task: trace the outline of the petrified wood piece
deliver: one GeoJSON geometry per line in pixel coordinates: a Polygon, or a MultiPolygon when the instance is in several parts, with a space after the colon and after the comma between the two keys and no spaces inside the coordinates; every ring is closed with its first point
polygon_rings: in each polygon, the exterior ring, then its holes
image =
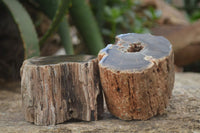
{"type": "Polygon", "coordinates": [[[136,119],[145,120],[149,118],[158,114],[163,114],[165,109],[168,104],[170,96],[171,96],[174,83],[174,61],[172,47],[169,41],[163,37],[158,36],[154,36],[150,34],[141,34],[130,33],[116,36],[116,44],[114,45],[110,44],[105,48],[100,51],[98,56],[101,82],[103,88],[108,109],[112,114],[124,120],[129,120],[136,119]]]}
{"type": "Polygon", "coordinates": [[[80,55],[76,56],[72,56],[38,57],[29,59],[24,61],[23,65],[21,69],[21,88],[23,109],[26,121],[32,122],[37,125],[52,125],[63,122],[67,120],[74,119],[82,120],[86,121],[97,120],[103,111],[103,101],[100,83],[98,65],[98,61],[95,57],[87,55],[80,55]]]}

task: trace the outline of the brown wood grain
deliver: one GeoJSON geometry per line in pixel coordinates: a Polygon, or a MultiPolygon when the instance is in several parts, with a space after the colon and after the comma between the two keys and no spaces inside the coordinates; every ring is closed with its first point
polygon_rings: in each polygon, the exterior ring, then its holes
{"type": "MultiPolygon", "coordinates": [[[[96,58],[92,58],[85,55],[85,61],[76,61],[76,55],[74,57],[75,59],[70,59],[70,61],[63,61],[53,64],[44,61],[51,60],[51,57],[45,57],[45,59],[40,58],[34,59],[25,60],[21,69],[21,78],[22,76],[21,84],[22,102],[24,114],[27,121],[32,122],[37,125],[54,125],[68,120],[73,119],[88,121],[97,120],[103,111],[103,100],[100,83],[99,77],[98,62],[96,58]]],[[[68,56],[64,57],[64,58],[68,59],[68,56]]]]}

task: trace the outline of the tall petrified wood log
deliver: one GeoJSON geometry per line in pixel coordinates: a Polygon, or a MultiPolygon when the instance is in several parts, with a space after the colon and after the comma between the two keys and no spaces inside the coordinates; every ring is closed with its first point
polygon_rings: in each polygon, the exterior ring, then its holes
{"type": "Polygon", "coordinates": [[[173,54],[172,47],[169,41],[163,37],[158,36],[154,36],[150,34],[138,34],[130,33],[128,34],[123,34],[116,37],[116,44],[114,45],[110,44],[105,48],[100,51],[98,56],[101,82],[103,88],[108,109],[112,114],[122,119],[127,120],[137,119],[144,120],[149,119],[149,118],[158,114],[163,114],[165,109],[168,104],[170,96],[171,96],[174,83],[174,58],[173,54]]]}
{"type": "Polygon", "coordinates": [[[98,61],[95,57],[87,55],[80,55],[76,56],[72,56],[38,57],[29,59],[24,61],[23,65],[21,69],[21,88],[23,109],[26,121],[32,122],[37,125],[52,125],[66,121],[66,120],[75,119],[87,121],[97,120],[103,111],[103,100],[100,82],[99,75],[98,65],[98,61]]]}

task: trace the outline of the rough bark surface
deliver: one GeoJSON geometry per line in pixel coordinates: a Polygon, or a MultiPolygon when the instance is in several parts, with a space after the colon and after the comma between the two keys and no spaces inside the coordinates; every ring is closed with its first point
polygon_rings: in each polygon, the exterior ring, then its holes
{"type": "Polygon", "coordinates": [[[37,125],[54,125],[71,119],[75,119],[87,121],[97,120],[101,114],[103,110],[103,100],[99,78],[98,61],[92,56],[82,55],[84,56],[68,56],[46,57],[32,58],[24,61],[23,65],[21,69],[21,87],[22,99],[23,111],[25,116],[25,120],[33,123],[37,125]]]}
{"type": "MultiPolygon", "coordinates": [[[[111,49],[114,49],[114,45],[110,47],[106,54],[105,49],[101,51],[98,56],[99,58],[99,67],[100,71],[101,83],[103,88],[108,109],[111,113],[121,119],[128,120],[136,119],[145,120],[150,118],[158,114],[163,114],[165,109],[169,103],[169,99],[171,96],[174,83],[174,58],[172,48],[163,58],[155,58],[145,55],[144,59],[153,63],[141,69],[135,69],[134,65],[137,66],[137,63],[140,63],[140,61],[133,64],[133,69],[134,70],[118,70],[118,68],[110,64],[106,63],[106,59],[109,60],[109,54],[112,54],[111,49]]],[[[124,40],[119,37],[116,43],[118,46],[119,44],[123,46],[127,43],[126,39],[124,40]]],[[[119,59],[115,58],[119,64],[114,64],[116,65],[123,64],[125,59],[119,59]]],[[[141,38],[146,37],[144,41],[148,40],[149,34],[144,36],[140,36],[141,38]]],[[[133,34],[128,34],[124,36],[132,36],[137,38],[137,35],[133,34]]],[[[161,38],[155,38],[162,44],[159,45],[166,45],[161,42],[161,38]]],[[[136,54],[133,54],[132,57],[137,56],[136,54]]],[[[149,40],[152,40],[151,35],[149,40]]],[[[152,41],[152,44],[157,42],[152,41]]],[[[118,48],[120,53],[121,48],[118,48]]],[[[124,54],[131,54],[129,53],[121,53],[124,54]]],[[[147,48],[143,51],[148,50],[147,48]]]]}

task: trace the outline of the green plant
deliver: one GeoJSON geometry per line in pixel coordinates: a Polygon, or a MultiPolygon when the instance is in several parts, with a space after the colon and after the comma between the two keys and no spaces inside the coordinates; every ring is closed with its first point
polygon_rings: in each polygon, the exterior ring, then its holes
{"type": "Polygon", "coordinates": [[[53,19],[51,26],[46,33],[42,38],[40,41],[40,45],[44,44],[44,43],[47,39],[48,37],[52,35],[52,34],[55,30],[56,29],[58,24],[62,21],[63,17],[63,15],[64,17],[66,13],[68,8],[69,2],[68,0],[62,0],[59,4],[59,5],[54,18],[53,19]]]}
{"type": "Polygon", "coordinates": [[[199,9],[199,5],[198,5],[200,1],[200,0],[184,0],[184,9],[188,14],[192,14],[193,12],[199,9]]]}
{"type": "MultiPolygon", "coordinates": [[[[200,7],[199,3],[200,5],[200,0],[182,0],[184,5],[182,6],[184,7],[177,7],[178,9],[184,11],[190,22],[193,22],[199,19],[200,19],[200,7]]],[[[171,4],[172,2],[168,0],[164,0],[170,3],[171,4]]]]}
{"type": "Polygon", "coordinates": [[[28,58],[34,56],[39,56],[39,50],[43,45],[47,38],[51,36],[53,32],[58,31],[61,38],[61,42],[69,55],[74,53],[72,44],[69,32],[69,25],[67,19],[66,13],[68,9],[71,17],[74,23],[78,29],[80,34],[82,35],[83,39],[91,54],[97,54],[99,50],[103,48],[104,46],[103,40],[99,30],[100,27],[102,33],[105,38],[108,38],[109,42],[112,42],[113,38],[118,34],[126,32],[131,32],[142,33],[149,32],[148,28],[154,25],[154,21],[160,16],[159,12],[152,7],[144,10],[140,8],[140,4],[138,1],[126,0],[100,0],[102,1],[95,0],[91,0],[90,3],[93,10],[98,21],[98,26],[93,16],[93,14],[86,0],[59,0],[61,1],[53,0],[20,0],[20,2],[18,0],[0,0],[7,6],[13,16],[14,20],[18,25],[24,45],[26,56],[24,57],[28,58]],[[33,22],[31,20],[27,12],[20,3],[26,2],[45,13],[52,21],[52,23],[45,35],[38,42],[37,34],[34,28],[33,22]],[[25,22],[29,22],[29,27],[24,25],[25,22]],[[34,1],[38,6],[33,5],[31,1],[34,1]],[[20,15],[22,11],[25,15],[20,15]],[[28,19],[28,21],[25,20],[28,19]]]}
{"type": "MultiPolygon", "coordinates": [[[[70,32],[69,27],[69,25],[67,21],[67,18],[64,14],[64,17],[62,21],[61,21],[59,26],[58,27],[58,32],[60,36],[61,40],[61,43],[64,47],[67,54],[74,54],[73,46],[71,40],[69,30],[70,32]]],[[[63,9],[59,9],[58,4],[59,4],[57,0],[35,0],[39,5],[39,10],[41,10],[52,20],[54,19],[55,21],[54,17],[56,13],[56,12],[58,9],[61,10],[62,13],[63,13],[67,12],[65,10],[68,9],[70,3],[69,0],[65,1],[68,2],[63,8],[64,8],[64,12],[63,10],[62,12],[63,9]]],[[[60,3],[60,6],[62,6],[62,3],[60,3]]],[[[42,45],[43,42],[39,43],[42,45]]],[[[54,28],[54,29],[56,28],[56,24],[54,28]]],[[[54,31],[53,29],[52,31],[54,31]]]]}
{"type": "MultiPolygon", "coordinates": [[[[103,15],[104,21],[100,21],[100,25],[101,31],[104,36],[107,40],[106,41],[110,43],[113,42],[113,38],[118,34],[129,32],[142,33],[148,33],[149,31],[148,29],[153,26],[154,26],[156,20],[160,17],[161,13],[161,12],[152,7],[150,7],[146,9],[140,8],[140,2],[136,0],[135,1],[131,0],[105,0],[105,3],[99,5],[103,5],[105,6],[101,8],[104,9],[103,15]]],[[[96,16],[97,20],[101,20],[102,15],[100,15],[96,14],[96,16]]],[[[94,11],[98,10],[97,6],[92,5],[94,11]]],[[[93,5],[96,2],[92,2],[93,5]]],[[[91,0],[94,1],[96,0],[91,0]]]]}
{"type": "Polygon", "coordinates": [[[193,22],[199,19],[200,19],[200,8],[199,3],[200,5],[200,0],[182,0],[184,1],[184,5],[183,9],[186,13],[190,21],[193,22]]]}
{"type": "MultiPolygon", "coordinates": [[[[36,31],[35,30],[33,23],[28,13],[27,12],[18,0],[2,0],[2,1],[4,4],[9,10],[13,17],[13,18],[17,25],[22,39],[23,45],[24,43],[25,58],[29,58],[35,56],[39,56],[40,54],[39,47],[39,43],[36,31]]],[[[58,26],[62,19],[65,15],[66,10],[68,6],[67,7],[69,1],[67,0],[60,0],[59,8],[58,9],[55,15],[52,23],[49,29],[42,39],[40,41],[41,46],[45,41],[52,33],[56,28],[58,26]]],[[[49,0],[45,0],[47,1],[49,0]]]]}
{"type": "Polygon", "coordinates": [[[39,50],[43,45],[46,40],[57,30],[61,38],[61,42],[66,50],[67,54],[74,54],[73,48],[69,32],[69,25],[67,19],[66,13],[69,8],[71,17],[73,21],[79,30],[85,41],[90,53],[93,54],[97,54],[104,46],[103,40],[99,31],[97,24],[95,20],[88,4],[85,0],[59,0],[20,0],[22,1],[14,0],[0,0],[9,10],[13,17],[19,29],[24,46],[25,52],[25,58],[29,58],[35,56],[39,56],[40,52],[39,50]],[[25,9],[20,2],[25,2],[44,12],[52,21],[52,23],[45,35],[39,40],[35,29],[32,21],[29,15],[25,9]],[[33,4],[33,2],[38,4],[33,4]]]}
{"type": "Polygon", "coordinates": [[[20,34],[20,36],[21,36],[25,51],[25,58],[29,58],[35,56],[39,56],[39,44],[38,46],[39,41],[37,37],[37,34],[35,30],[34,26],[30,17],[24,8],[19,2],[20,1],[14,0],[2,0],[3,4],[4,3],[11,13],[15,22],[18,26],[20,34]]]}
{"type": "MultiPolygon", "coordinates": [[[[84,40],[89,50],[89,53],[92,54],[96,55],[99,51],[101,49],[104,47],[103,39],[102,38],[95,20],[94,21],[93,15],[88,5],[85,0],[72,0],[70,3],[69,12],[74,23],[78,29],[84,40]]],[[[64,46],[67,52],[68,53],[72,54],[72,47],[69,34],[69,27],[67,22],[67,18],[65,17],[61,23],[59,28],[58,31],[60,35],[61,39],[61,41],[63,41],[64,46]]],[[[36,0],[34,0],[38,2],[40,6],[39,8],[43,11],[52,19],[54,15],[56,10],[57,10],[56,5],[59,4],[55,2],[55,0],[46,1],[36,0]]]]}
{"type": "Polygon", "coordinates": [[[191,22],[194,22],[198,20],[199,18],[200,20],[200,10],[197,10],[193,12],[190,16],[191,17],[189,17],[191,22]]]}
{"type": "Polygon", "coordinates": [[[85,0],[72,0],[72,5],[69,9],[69,11],[73,21],[78,29],[79,29],[80,34],[83,36],[84,40],[85,41],[90,53],[95,54],[95,55],[98,54],[99,50],[105,47],[104,46],[104,45],[102,37],[99,30],[96,22],[93,16],[92,12],[90,8],[86,2],[85,0]]]}
{"type": "Polygon", "coordinates": [[[103,27],[104,19],[104,12],[101,10],[104,9],[106,2],[106,0],[90,0],[92,10],[95,15],[97,21],[100,29],[103,27]]]}

